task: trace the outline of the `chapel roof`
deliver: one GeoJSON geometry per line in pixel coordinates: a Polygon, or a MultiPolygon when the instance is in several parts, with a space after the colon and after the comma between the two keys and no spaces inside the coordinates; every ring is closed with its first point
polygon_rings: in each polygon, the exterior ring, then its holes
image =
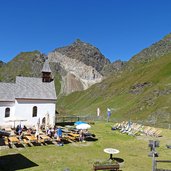
{"type": "Polygon", "coordinates": [[[56,100],[57,98],[55,88],[54,81],[48,82],[42,82],[42,78],[26,77],[21,77],[17,76],[16,79],[16,83],[0,83],[0,101],[13,101],[16,99],[39,99],[52,100],[56,100]]]}
{"type": "Polygon", "coordinates": [[[16,77],[16,85],[17,85],[15,94],[15,98],[22,98],[39,99],[49,99],[56,100],[56,93],[55,88],[54,81],[48,82],[42,82],[42,78],[26,77],[16,77]]]}
{"type": "Polygon", "coordinates": [[[0,83],[0,101],[14,101],[15,97],[15,86],[17,86],[13,83],[0,83]]]}

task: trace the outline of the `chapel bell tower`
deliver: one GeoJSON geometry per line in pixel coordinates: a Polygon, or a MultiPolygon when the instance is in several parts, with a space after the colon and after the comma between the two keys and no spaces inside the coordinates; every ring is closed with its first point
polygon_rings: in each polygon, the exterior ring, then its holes
{"type": "Polygon", "coordinates": [[[54,79],[52,79],[51,71],[48,60],[46,59],[43,66],[42,73],[42,82],[50,82],[54,79]]]}

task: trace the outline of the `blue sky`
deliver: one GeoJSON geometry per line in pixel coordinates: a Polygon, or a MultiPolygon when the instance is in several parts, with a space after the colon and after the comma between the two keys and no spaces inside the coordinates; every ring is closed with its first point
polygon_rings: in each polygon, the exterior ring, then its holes
{"type": "Polygon", "coordinates": [[[56,48],[65,46],[71,44],[78,38],[97,47],[105,57],[109,58],[111,62],[120,59],[125,61],[130,59],[134,55],[162,38],[167,34],[171,32],[171,0],[0,0],[0,60],[7,62],[9,61],[21,52],[37,50],[47,54],[56,48]]]}

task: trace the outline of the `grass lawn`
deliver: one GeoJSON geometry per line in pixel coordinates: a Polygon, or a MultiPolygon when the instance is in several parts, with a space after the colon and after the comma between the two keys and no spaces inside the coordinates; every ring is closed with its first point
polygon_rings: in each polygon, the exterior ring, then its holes
{"type": "MultiPolygon", "coordinates": [[[[150,171],[152,167],[152,161],[151,157],[147,157],[150,150],[148,146],[148,141],[155,138],[146,136],[142,136],[134,137],[123,134],[117,131],[111,131],[112,122],[107,123],[103,122],[96,122],[89,131],[95,133],[98,139],[98,140],[93,142],[91,141],[83,143],[79,142],[66,144],[63,146],[50,145],[42,146],[38,146],[22,148],[8,149],[1,148],[0,155],[0,171],[8,170],[9,171],[16,170],[41,171],[62,171],[66,170],[75,171],[92,171],[92,167],[94,162],[107,160],[109,158],[109,154],[104,153],[102,149],[109,147],[117,149],[121,152],[113,156],[125,160],[121,167],[121,170],[126,171],[150,171]],[[8,160],[3,160],[5,156],[8,160]],[[7,165],[5,170],[4,165],[7,165]]],[[[160,147],[156,149],[159,154],[158,160],[171,160],[171,149],[167,149],[166,144],[171,144],[171,130],[163,130],[162,135],[164,137],[157,138],[160,142],[160,147]]],[[[159,168],[171,169],[171,163],[158,164],[159,168]]]]}

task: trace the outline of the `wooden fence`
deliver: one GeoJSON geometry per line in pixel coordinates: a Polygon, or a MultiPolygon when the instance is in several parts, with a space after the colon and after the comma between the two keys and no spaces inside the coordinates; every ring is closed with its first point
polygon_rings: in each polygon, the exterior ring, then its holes
{"type": "Polygon", "coordinates": [[[100,119],[101,121],[102,119],[103,118],[98,118],[94,116],[57,116],[55,120],[56,125],[57,124],[60,123],[64,123],[73,122],[73,123],[77,121],[78,121],[93,122],[100,119]]]}

